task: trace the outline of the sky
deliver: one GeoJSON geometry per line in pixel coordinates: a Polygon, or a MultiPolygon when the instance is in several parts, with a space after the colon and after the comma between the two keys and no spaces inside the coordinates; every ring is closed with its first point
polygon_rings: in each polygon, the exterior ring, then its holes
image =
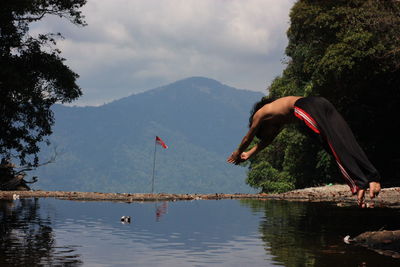
{"type": "Polygon", "coordinates": [[[267,93],[267,88],[273,79],[282,73],[285,58],[284,51],[287,44],[286,32],[289,26],[289,12],[295,0],[89,0],[82,10],[88,25],[84,27],[78,26],[58,17],[47,17],[38,23],[31,25],[31,34],[59,32],[65,37],[57,42],[57,46],[62,52],[61,56],[66,59],[65,64],[80,76],[76,83],[82,88],[83,96],[71,104],[79,106],[97,106],[137,93],[168,84],[187,77],[200,76],[215,79],[227,85],[240,89],[245,89],[267,93]]]}

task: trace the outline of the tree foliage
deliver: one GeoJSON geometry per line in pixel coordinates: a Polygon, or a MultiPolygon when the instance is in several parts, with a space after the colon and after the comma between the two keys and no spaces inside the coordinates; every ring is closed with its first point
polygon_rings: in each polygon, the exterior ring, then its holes
{"type": "Polygon", "coordinates": [[[32,36],[29,31],[30,23],[38,21],[48,15],[53,15],[64,18],[77,25],[85,25],[84,18],[81,13],[80,8],[85,4],[87,0],[71,0],[67,1],[53,0],[1,0],[0,5],[0,109],[1,113],[0,120],[0,157],[6,158],[11,157],[18,158],[22,164],[38,166],[38,159],[37,154],[39,150],[38,143],[53,132],[51,128],[54,122],[53,114],[50,108],[56,102],[66,103],[78,98],[82,93],[76,82],[78,76],[64,63],[65,59],[60,56],[61,51],[56,48],[56,38],[63,37],[58,33],[48,33],[32,36]],[[28,156],[32,155],[33,159],[28,156]]]}
{"type": "MultiPolygon", "coordinates": [[[[397,117],[400,97],[400,2],[392,0],[385,1],[367,0],[298,0],[290,12],[291,24],[287,34],[289,41],[286,51],[288,58],[287,66],[282,75],[274,80],[269,89],[269,95],[277,97],[292,95],[317,95],[324,96],[332,102],[347,121],[370,159],[380,172],[384,183],[393,183],[400,175],[396,166],[400,161],[396,129],[400,128],[400,121],[397,117]]],[[[264,189],[262,185],[266,179],[279,180],[279,175],[284,174],[290,176],[297,188],[330,181],[338,175],[334,163],[318,142],[307,137],[308,131],[302,128],[288,128],[279,135],[269,149],[251,162],[249,177],[255,172],[259,172],[259,163],[267,166],[263,161],[276,162],[265,167],[277,169],[276,174],[270,172],[271,177],[266,176],[258,182],[249,181],[252,186],[264,189]]]]}

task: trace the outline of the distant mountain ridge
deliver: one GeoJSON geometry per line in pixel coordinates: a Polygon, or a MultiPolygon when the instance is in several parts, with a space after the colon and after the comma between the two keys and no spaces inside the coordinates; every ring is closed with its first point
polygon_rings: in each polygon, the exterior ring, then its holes
{"type": "MultiPolygon", "coordinates": [[[[224,161],[228,155],[237,145],[246,131],[249,112],[253,103],[261,98],[263,94],[246,90],[241,90],[222,84],[216,80],[200,77],[191,77],[174,83],[117,100],[99,107],[69,107],[57,105],[54,108],[56,122],[51,140],[56,147],[59,154],[56,163],[44,166],[37,171],[40,181],[36,187],[45,190],[62,190],[116,192],[149,192],[151,179],[154,149],[154,139],[157,134],[170,146],[166,151],[157,147],[156,176],[156,191],[172,193],[207,193],[222,192],[226,193],[245,192],[251,190],[245,183],[245,168],[229,165],[224,161]]],[[[43,153],[42,158],[47,158],[52,151],[47,149],[43,153]]]]}

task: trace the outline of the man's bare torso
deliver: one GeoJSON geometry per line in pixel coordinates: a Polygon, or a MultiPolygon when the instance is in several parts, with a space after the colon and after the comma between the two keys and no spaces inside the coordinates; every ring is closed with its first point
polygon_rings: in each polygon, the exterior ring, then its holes
{"type": "Polygon", "coordinates": [[[274,138],[278,134],[285,124],[291,123],[295,120],[294,111],[294,105],[296,101],[303,97],[297,96],[286,96],[278,99],[264,106],[258,110],[256,114],[261,117],[260,134],[262,136],[266,139],[274,138]]]}

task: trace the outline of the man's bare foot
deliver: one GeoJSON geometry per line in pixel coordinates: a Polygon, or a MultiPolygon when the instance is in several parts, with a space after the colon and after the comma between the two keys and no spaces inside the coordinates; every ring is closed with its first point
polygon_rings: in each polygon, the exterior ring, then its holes
{"type": "Polygon", "coordinates": [[[378,196],[380,192],[381,188],[381,186],[379,182],[372,182],[369,184],[370,194],[370,198],[372,199],[378,196]]]}
{"type": "MultiPolygon", "coordinates": [[[[365,202],[365,189],[360,189],[357,194],[357,202],[359,207],[364,208],[369,207],[373,208],[374,207],[374,203],[372,201],[371,205],[367,206],[367,205],[365,202]]],[[[370,182],[369,187],[369,195],[371,199],[373,199],[378,196],[381,189],[380,183],[378,182],[370,182]]]]}

